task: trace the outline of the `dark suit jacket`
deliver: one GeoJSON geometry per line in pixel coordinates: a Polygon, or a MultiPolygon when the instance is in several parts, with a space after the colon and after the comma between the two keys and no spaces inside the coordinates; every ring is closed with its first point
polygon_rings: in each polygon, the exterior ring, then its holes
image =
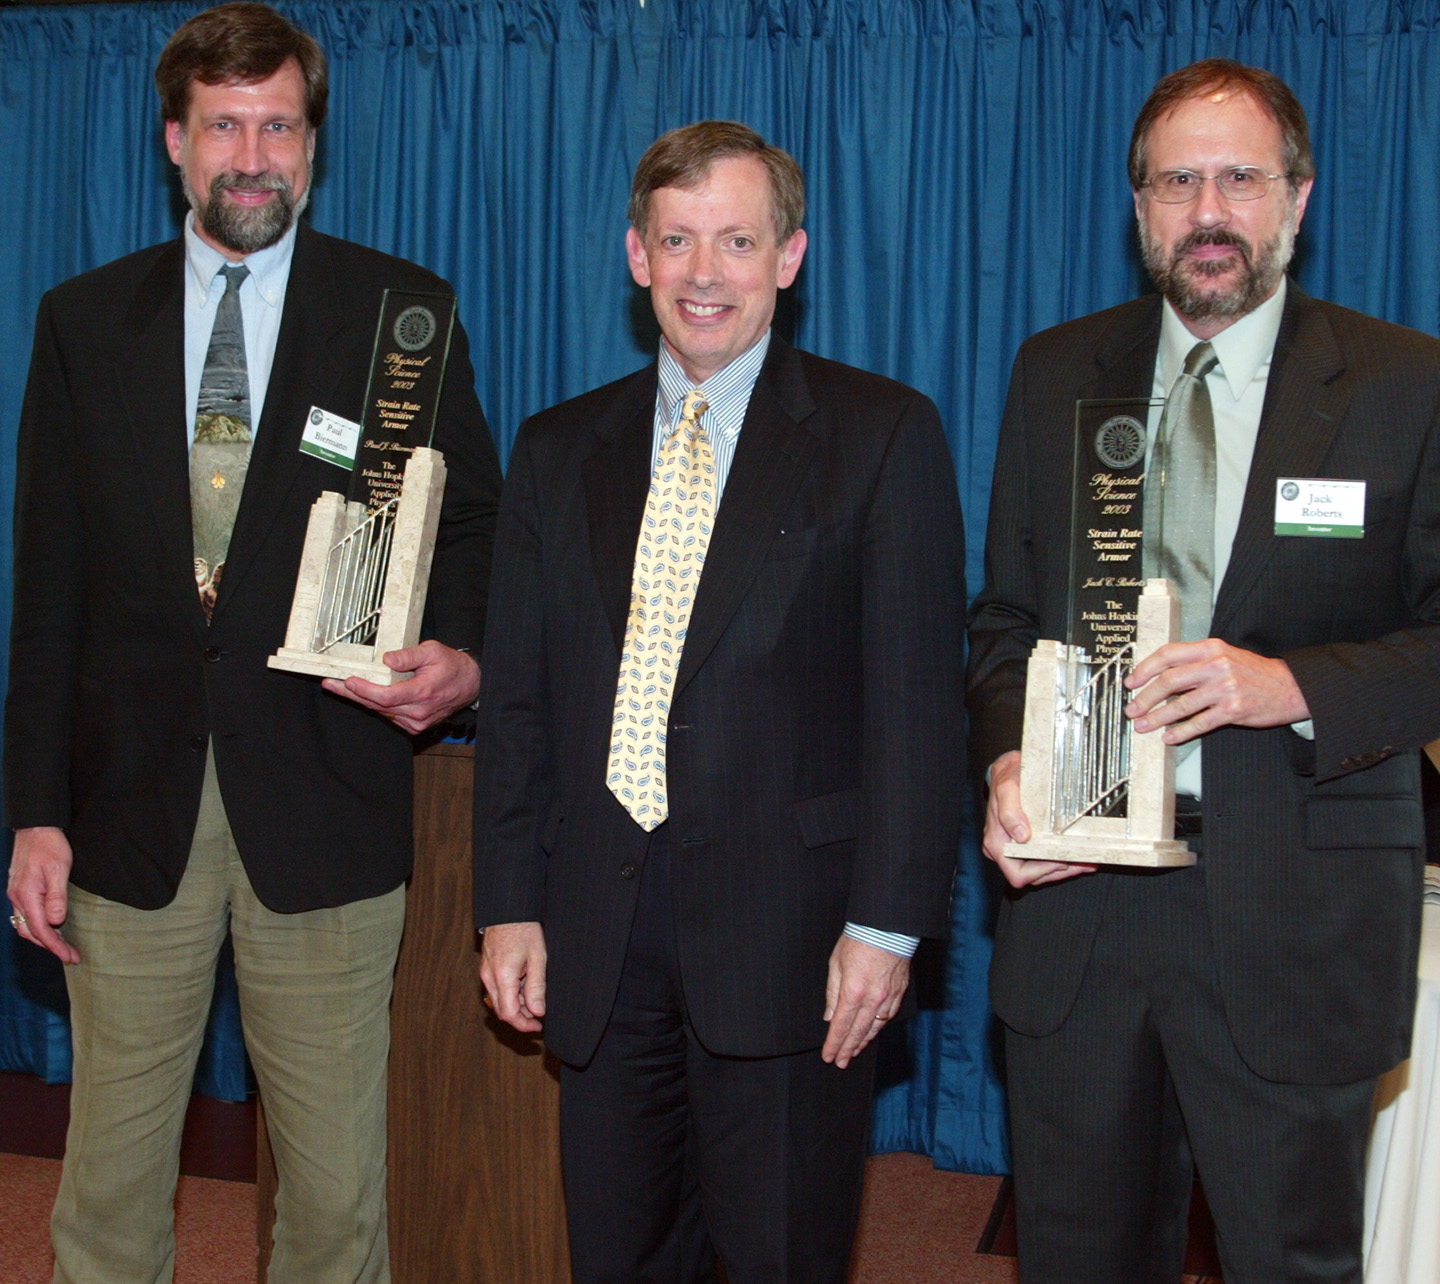
{"type": "MultiPolygon", "coordinates": [[[[1240,1054],[1257,1074],[1276,1081],[1341,1083],[1380,1073],[1407,1055],[1416,979],[1423,843],[1417,748],[1440,732],[1440,344],[1427,336],[1307,297],[1290,285],[1238,531],[1214,612],[1212,633],[1238,647],[1287,660],[1315,716],[1313,745],[1286,728],[1218,730],[1204,738],[1203,819],[1209,920],[1227,1014],[1240,1054]],[[1277,477],[1364,479],[1367,484],[1364,539],[1278,537],[1273,532],[1277,477]]],[[[977,768],[1020,746],[1025,660],[1036,638],[1064,638],[1075,399],[1150,395],[1161,302],[1152,296],[1048,330],[1025,343],[1017,357],[996,464],[986,556],[987,584],[972,610],[969,692],[977,768]]],[[[1112,877],[1102,873],[1008,897],[1001,913],[991,977],[992,998],[1003,1021],[1024,1034],[1047,1034],[1063,1022],[1079,986],[1112,877]]]]}
{"type": "MultiPolygon", "coordinates": [[[[675,914],[686,1000],[697,1037],[714,1053],[766,1057],[819,1045],[827,960],[846,920],[911,935],[943,936],[957,839],[963,759],[961,678],[963,537],[953,468],[933,404],[908,387],[794,350],[775,336],[749,405],[707,555],[673,696],[667,752],[675,914]]],[[[648,839],[605,786],[615,693],[637,537],[650,479],[656,376],[654,367],[540,414],[523,425],[509,467],[496,551],[476,754],[476,923],[542,920],[550,953],[546,1044],[564,1060],[585,1063],[605,1029],[623,961],[648,839]]]]}
{"type": "MultiPolygon", "coordinates": [[[[297,450],[311,405],[359,420],[383,289],[448,290],[438,278],[413,264],[316,233],[302,222],[298,231],[274,363],[213,622],[206,626],[193,577],[184,389],[182,241],[151,247],[59,285],[42,300],[19,437],[15,529],[15,595],[4,760],[5,824],[64,826],[74,851],[73,881],[86,890],[145,909],[170,903],[184,868],[198,810],[207,741],[212,743],[226,811],[251,882],[263,903],[282,912],[332,906],[383,893],[407,877],[411,859],[411,742],[387,722],[321,690],[317,679],[267,669],[266,660],[283,641],[310,504],[324,489],[345,490],[346,474],[297,450]]],[[[456,327],[434,444],[447,458],[448,482],[429,595],[430,636],[457,647],[480,644],[499,481],[498,461],[474,392],[466,335],[456,327]]]]}

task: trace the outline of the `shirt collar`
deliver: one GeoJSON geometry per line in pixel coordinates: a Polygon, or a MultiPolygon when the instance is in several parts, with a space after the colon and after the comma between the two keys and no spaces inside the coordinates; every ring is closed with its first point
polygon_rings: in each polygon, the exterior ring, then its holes
{"type": "MultiPolygon", "coordinates": [[[[1288,284],[1283,275],[1279,287],[1270,298],[1210,339],[1219,364],[1219,369],[1230,389],[1232,397],[1237,400],[1272,356],[1282,317],[1288,284]]],[[[1199,340],[1187,329],[1168,298],[1163,308],[1159,351],[1157,361],[1163,387],[1168,391],[1181,370],[1188,354],[1199,340]]]]}
{"type": "MultiPolygon", "coordinates": [[[[260,298],[272,308],[282,305],[296,234],[294,221],[275,245],[242,257],[260,298]]],[[[187,266],[198,289],[202,307],[208,305],[210,292],[221,269],[231,260],[200,238],[194,227],[195,216],[192,210],[186,217],[183,234],[187,266]]]]}
{"type": "Polygon", "coordinates": [[[709,404],[702,421],[708,432],[712,424],[719,423],[718,435],[723,438],[738,433],[744,415],[734,417],[721,414],[725,405],[737,402],[747,404],[768,350],[772,330],[768,329],[754,345],[711,376],[696,388],[662,338],[658,366],[658,410],[668,433],[676,426],[679,406],[686,394],[693,389],[702,392],[709,404]]]}

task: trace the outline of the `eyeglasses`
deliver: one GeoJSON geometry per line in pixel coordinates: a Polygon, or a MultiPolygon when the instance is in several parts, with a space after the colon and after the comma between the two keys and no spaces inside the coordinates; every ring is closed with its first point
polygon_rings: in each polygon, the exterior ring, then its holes
{"type": "Polygon", "coordinates": [[[1243,166],[1228,169],[1212,176],[1201,175],[1192,171],[1180,169],[1159,171],[1140,186],[1150,188],[1151,197],[1159,202],[1174,204],[1188,203],[1197,197],[1206,181],[1213,180],[1222,195],[1231,201],[1247,201],[1259,199],[1266,195],[1273,180],[1290,177],[1284,174],[1269,174],[1256,167],[1243,166]]]}

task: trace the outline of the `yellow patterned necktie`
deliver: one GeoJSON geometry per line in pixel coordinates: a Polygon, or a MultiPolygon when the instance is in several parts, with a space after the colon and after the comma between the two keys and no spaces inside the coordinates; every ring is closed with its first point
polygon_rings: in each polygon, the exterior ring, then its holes
{"type": "Polygon", "coordinates": [[[702,571],[715,511],[715,470],[712,449],[699,420],[709,405],[698,391],[690,391],[685,398],[680,422],[664,443],[656,461],[636,549],[630,603],[617,685],[607,785],[637,824],[649,832],[665,821],[669,813],[665,753],[671,699],[696,591],[702,571]]]}

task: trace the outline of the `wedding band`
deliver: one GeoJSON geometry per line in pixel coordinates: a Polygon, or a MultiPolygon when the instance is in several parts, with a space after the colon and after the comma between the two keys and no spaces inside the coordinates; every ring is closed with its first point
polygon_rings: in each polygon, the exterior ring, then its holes
{"type": "Polygon", "coordinates": [[[17,910],[10,917],[10,922],[13,928],[18,931],[27,921],[23,913],[17,910]]]}

